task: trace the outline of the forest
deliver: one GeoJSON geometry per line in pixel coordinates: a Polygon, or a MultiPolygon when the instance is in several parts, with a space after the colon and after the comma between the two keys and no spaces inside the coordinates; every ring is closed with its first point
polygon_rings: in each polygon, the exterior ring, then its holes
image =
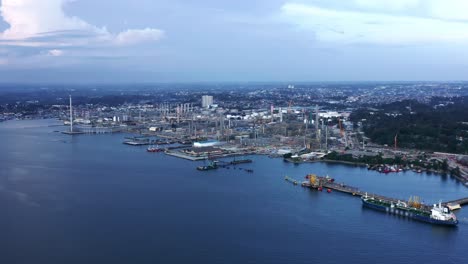
{"type": "Polygon", "coordinates": [[[429,103],[421,103],[414,100],[408,100],[392,103],[370,108],[371,107],[362,108],[355,111],[351,114],[350,119],[356,127],[360,125],[366,136],[370,138],[372,142],[384,145],[394,146],[395,138],[397,139],[397,147],[402,148],[413,148],[423,150],[464,154],[468,154],[468,97],[458,97],[456,98],[435,98],[429,103]]]}

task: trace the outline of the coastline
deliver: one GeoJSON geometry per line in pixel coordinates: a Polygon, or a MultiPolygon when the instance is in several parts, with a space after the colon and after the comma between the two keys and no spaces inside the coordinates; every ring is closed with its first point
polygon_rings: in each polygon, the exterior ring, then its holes
{"type": "MultiPolygon", "coordinates": [[[[285,159],[283,159],[284,161],[289,162],[294,164],[311,163],[324,163],[337,164],[361,167],[367,167],[367,164],[356,162],[345,161],[333,160],[323,159],[303,161],[295,161],[289,158],[285,159]]],[[[461,183],[466,187],[468,188],[468,181],[465,177],[461,176],[451,175],[450,174],[439,171],[430,170],[426,170],[425,173],[429,173],[439,175],[439,176],[448,175],[453,176],[457,181],[461,183]]]]}
{"type": "Polygon", "coordinates": [[[283,159],[284,161],[296,164],[307,163],[323,163],[340,164],[356,166],[362,167],[366,167],[367,165],[367,164],[356,162],[342,161],[336,160],[322,159],[303,161],[295,161],[289,158],[285,158],[287,159],[283,159]]]}

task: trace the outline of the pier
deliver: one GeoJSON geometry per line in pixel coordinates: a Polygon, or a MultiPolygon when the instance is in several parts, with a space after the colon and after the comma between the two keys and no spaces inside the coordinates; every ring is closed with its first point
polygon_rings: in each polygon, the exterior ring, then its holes
{"type": "Polygon", "coordinates": [[[205,160],[207,159],[207,156],[196,156],[188,155],[184,153],[177,151],[166,151],[165,153],[168,155],[184,159],[192,161],[205,160]]]}
{"type": "Polygon", "coordinates": [[[299,184],[298,183],[298,181],[294,179],[287,176],[286,175],[285,180],[294,184],[295,185],[299,184]]]}
{"type": "MultiPolygon", "coordinates": [[[[313,189],[320,189],[318,188],[328,189],[336,191],[358,197],[361,197],[365,195],[379,199],[384,200],[391,201],[395,203],[400,202],[406,202],[406,199],[398,199],[362,191],[359,188],[347,185],[343,183],[336,183],[332,178],[326,177],[316,177],[316,184],[311,184],[309,180],[301,182],[301,186],[313,189]]],[[[459,199],[445,202],[442,203],[442,204],[450,207],[449,208],[454,210],[459,209],[463,206],[468,205],[468,197],[459,199]]],[[[285,180],[294,183],[298,181],[294,179],[287,176],[286,175],[285,180]]],[[[429,210],[432,208],[432,205],[421,204],[421,206],[429,210]]]]}
{"type": "Polygon", "coordinates": [[[468,197],[459,199],[456,200],[450,201],[443,203],[444,205],[448,206],[450,210],[454,210],[461,209],[461,207],[468,204],[468,197]]]}
{"type": "Polygon", "coordinates": [[[468,203],[468,197],[464,198],[463,198],[451,201],[444,203],[445,204],[459,204],[461,206],[467,205],[468,203]]]}

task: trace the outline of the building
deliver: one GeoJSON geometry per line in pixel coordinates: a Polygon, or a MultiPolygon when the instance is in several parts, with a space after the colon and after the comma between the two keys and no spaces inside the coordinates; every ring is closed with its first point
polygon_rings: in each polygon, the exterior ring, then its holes
{"type": "Polygon", "coordinates": [[[208,156],[214,156],[223,154],[223,150],[220,149],[215,147],[209,146],[205,147],[194,148],[182,150],[184,153],[195,157],[208,156]]]}
{"type": "Polygon", "coordinates": [[[197,148],[204,147],[212,147],[220,144],[220,142],[215,140],[210,140],[206,141],[196,142],[193,143],[193,147],[197,148]]]}
{"type": "Polygon", "coordinates": [[[205,95],[204,95],[202,97],[202,107],[205,108],[209,108],[213,103],[213,96],[205,95]]]}

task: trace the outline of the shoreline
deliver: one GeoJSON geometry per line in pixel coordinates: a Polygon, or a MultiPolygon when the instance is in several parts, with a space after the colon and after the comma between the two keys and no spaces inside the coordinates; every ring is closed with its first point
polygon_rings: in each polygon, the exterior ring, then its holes
{"type": "MultiPolygon", "coordinates": [[[[294,161],[290,159],[283,159],[284,161],[295,164],[310,163],[318,163],[320,162],[325,163],[336,164],[347,165],[357,167],[367,167],[367,164],[362,163],[358,162],[343,161],[335,160],[329,160],[325,159],[321,160],[299,161],[294,161]]],[[[462,176],[451,175],[450,173],[444,173],[439,171],[427,170],[422,171],[427,174],[428,173],[434,174],[439,176],[443,176],[444,174],[449,176],[453,176],[458,182],[462,184],[466,187],[468,188],[468,180],[462,176]]]]}
{"type": "Polygon", "coordinates": [[[294,161],[290,159],[285,159],[283,158],[284,161],[296,164],[309,163],[318,163],[322,162],[325,163],[340,164],[356,166],[362,167],[366,167],[367,165],[367,164],[356,162],[342,161],[334,160],[322,159],[303,161],[294,161]]]}

